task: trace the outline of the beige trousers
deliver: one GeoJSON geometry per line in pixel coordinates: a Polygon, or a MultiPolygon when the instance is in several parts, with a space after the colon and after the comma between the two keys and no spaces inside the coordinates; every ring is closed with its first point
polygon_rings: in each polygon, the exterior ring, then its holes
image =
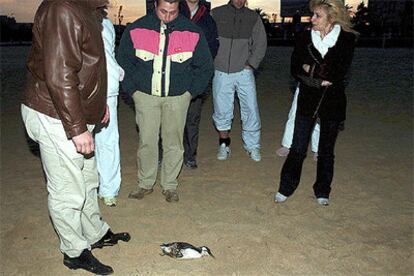
{"type": "MultiPolygon", "coordinates": [[[[110,227],[101,218],[100,212],[97,200],[98,176],[94,157],[86,158],[77,152],[72,141],[66,137],[61,121],[42,114],[22,104],[21,111],[23,120],[29,137],[39,144],[43,169],[47,178],[48,201],[49,213],[55,229],[60,239],[60,250],[70,257],[78,257],[84,249],[90,248],[90,245],[98,241],[107,231],[110,227]]],[[[89,131],[93,131],[93,126],[88,126],[89,131]]]]}
{"type": "Polygon", "coordinates": [[[180,96],[166,97],[162,97],[154,96],[137,91],[133,95],[136,113],[136,122],[139,128],[139,144],[137,153],[138,173],[138,186],[147,189],[151,189],[156,181],[158,166],[158,142],[160,129],[163,149],[163,157],[161,167],[161,187],[165,190],[175,190],[178,185],[177,179],[182,166],[184,149],[183,144],[183,134],[188,107],[191,99],[191,94],[187,92],[180,96]]]}

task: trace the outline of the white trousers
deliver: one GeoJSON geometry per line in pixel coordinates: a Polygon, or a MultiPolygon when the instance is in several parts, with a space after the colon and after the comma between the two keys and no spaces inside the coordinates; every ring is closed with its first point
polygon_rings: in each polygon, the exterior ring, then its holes
{"type": "MultiPolygon", "coordinates": [[[[282,140],[282,146],[286,148],[290,148],[292,143],[295,123],[296,112],[297,108],[297,104],[299,92],[299,87],[297,87],[294,96],[291,107],[286,124],[282,140]]],[[[318,147],[320,131],[320,124],[316,123],[312,133],[311,140],[311,148],[312,152],[317,153],[318,151],[318,147]]]]}
{"type": "MultiPolygon", "coordinates": [[[[94,157],[86,158],[77,152],[72,141],[66,137],[61,121],[38,112],[22,104],[21,111],[23,120],[29,137],[39,144],[41,159],[47,182],[49,213],[55,229],[60,239],[60,250],[70,257],[78,257],[84,249],[89,249],[90,245],[98,241],[109,229],[107,223],[102,220],[97,200],[98,176],[94,157]]],[[[93,131],[93,125],[88,126],[89,131],[93,131]]]]}
{"type": "Polygon", "coordinates": [[[242,125],[242,137],[245,150],[249,151],[260,148],[261,130],[261,123],[258,104],[257,100],[255,78],[252,70],[246,69],[235,73],[226,73],[216,70],[213,79],[213,96],[214,112],[212,116],[213,120],[218,131],[227,131],[231,129],[233,118],[235,92],[237,94],[240,104],[240,109],[242,125]]]}
{"type": "Polygon", "coordinates": [[[109,123],[95,132],[95,152],[97,167],[99,175],[99,195],[102,197],[112,197],[117,196],[119,191],[121,182],[120,159],[119,139],[118,122],[117,110],[118,102],[118,96],[111,96],[107,98],[110,115],[109,123]]]}

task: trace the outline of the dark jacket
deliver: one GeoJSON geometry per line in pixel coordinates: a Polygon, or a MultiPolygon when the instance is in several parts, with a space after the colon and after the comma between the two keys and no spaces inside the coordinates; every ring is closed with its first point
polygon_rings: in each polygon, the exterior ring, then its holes
{"type": "Polygon", "coordinates": [[[245,7],[237,9],[230,3],[225,5],[217,7],[212,10],[212,14],[217,26],[220,46],[215,61],[215,69],[227,73],[233,73],[242,71],[246,65],[249,65],[256,70],[265,55],[267,46],[267,36],[262,22],[259,15],[254,11],[245,7]]]}
{"type": "Polygon", "coordinates": [[[189,19],[195,24],[201,28],[207,40],[211,54],[214,59],[217,54],[219,44],[216,24],[214,20],[210,14],[210,10],[204,1],[199,1],[199,7],[194,17],[190,19],[191,15],[191,12],[185,0],[180,2],[180,13],[184,15],[185,17],[189,19]]]}
{"type": "Polygon", "coordinates": [[[24,96],[23,103],[34,110],[54,118],[61,120],[68,139],[87,131],[87,124],[98,124],[104,113],[106,105],[106,90],[107,86],[106,63],[101,32],[102,25],[96,13],[96,7],[104,5],[106,1],[98,0],[79,1],[75,0],[56,0],[54,1],[43,1],[36,13],[33,28],[33,42],[27,65],[29,72],[28,85],[24,96]]]}
{"type": "Polygon", "coordinates": [[[130,24],[123,33],[118,53],[118,62],[125,71],[125,76],[122,84],[124,91],[131,95],[137,91],[160,97],[181,95],[188,91],[195,97],[204,92],[214,71],[212,59],[205,36],[200,28],[181,15],[167,24],[162,24],[156,14],[151,13],[130,24]]]}
{"type": "Polygon", "coordinates": [[[311,31],[306,31],[297,35],[294,49],[291,59],[291,73],[300,84],[297,112],[304,116],[313,116],[325,88],[321,87],[322,80],[330,81],[332,85],[328,87],[324,97],[322,101],[317,115],[323,119],[343,121],[346,116],[345,78],[352,61],[355,43],[355,34],[341,30],[339,36],[335,45],[329,49],[323,59],[317,49],[313,46],[311,36],[311,31]],[[303,68],[303,64],[311,65],[310,73],[306,73],[303,68]]]}

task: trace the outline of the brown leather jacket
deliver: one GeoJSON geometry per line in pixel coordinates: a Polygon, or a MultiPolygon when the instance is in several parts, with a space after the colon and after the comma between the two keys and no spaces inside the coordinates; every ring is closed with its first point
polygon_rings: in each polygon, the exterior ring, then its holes
{"type": "Polygon", "coordinates": [[[101,33],[102,26],[96,12],[97,7],[105,5],[108,0],[44,0],[40,6],[35,16],[33,30],[33,43],[27,64],[29,75],[28,85],[22,103],[39,112],[61,120],[68,138],[74,137],[88,130],[85,124],[94,124],[99,123],[104,113],[106,105],[107,76],[104,49],[101,33]]]}

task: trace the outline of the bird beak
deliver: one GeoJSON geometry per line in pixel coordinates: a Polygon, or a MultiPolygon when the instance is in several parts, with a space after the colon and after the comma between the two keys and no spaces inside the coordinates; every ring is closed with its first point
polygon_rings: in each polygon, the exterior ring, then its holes
{"type": "Polygon", "coordinates": [[[206,248],[206,249],[208,253],[211,257],[215,258],[215,257],[212,253],[210,249],[207,247],[206,248]]]}

